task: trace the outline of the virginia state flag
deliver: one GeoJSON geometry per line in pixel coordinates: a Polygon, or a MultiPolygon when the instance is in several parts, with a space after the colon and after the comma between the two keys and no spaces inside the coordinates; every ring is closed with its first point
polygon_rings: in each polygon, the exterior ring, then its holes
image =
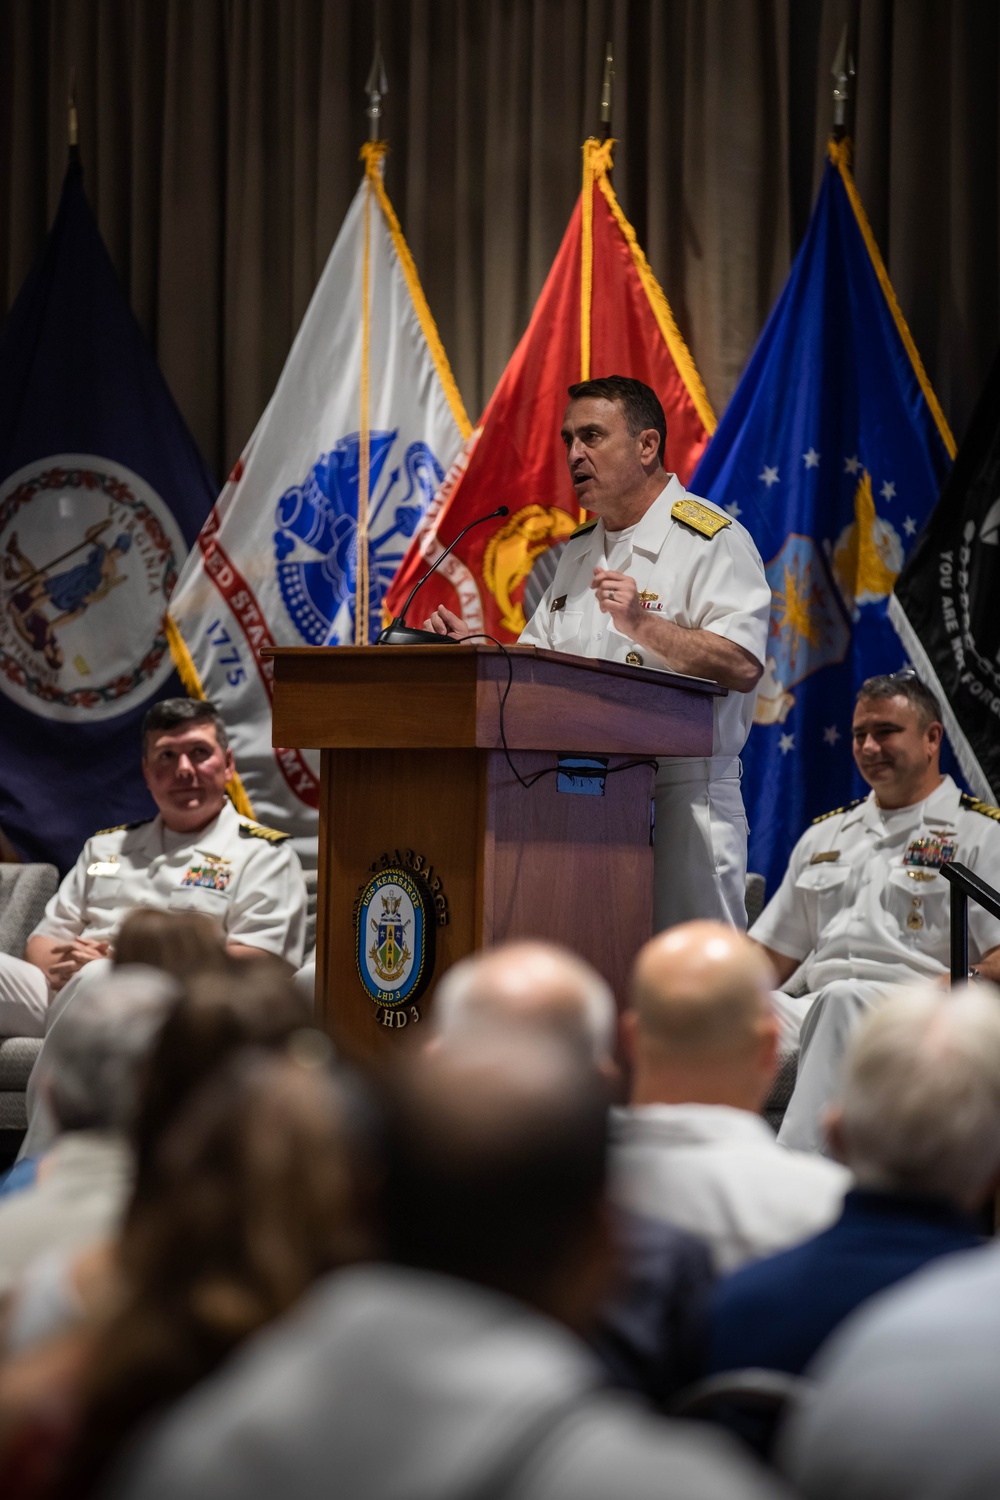
{"type": "Polygon", "coordinates": [[[317,754],[271,747],[272,663],[261,653],[273,646],[368,644],[382,629],[382,601],[420,519],[471,431],[408,249],[382,182],[383,142],[363,147],[364,176],[325,267],[271,399],[213,510],[170,603],[171,645],[188,690],[212,698],[227,723],[248,802],[244,809],[303,840],[299,852],[314,864],[319,782],[317,754]]]}
{"type": "Polygon", "coordinates": [[[551,550],[569,537],[582,518],[559,435],[570,383],[616,373],[643,380],[658,393],[669,425],[665,463],[686,482],[716,424],[705,391],[661,289],[614,194],[609,177],[613,141],[584,143],[584,186],[528,326],[470,440],[423,521],[385,602],[391,615],[402,605],[410,589],[467,523],[504,502],[512,514],[471,531],[420,592],[410,609],[411,623],[419,623],[440,603],[462,615],[467,625],[507,641],[516,639],[553,576],[557,554],[551,550]]]}
{"type": "Polygon", "coordinates": [[[84,194],[81,169],[72,161],[66,176],[57,215],[38,262],[26,281],[0,334],[0,825],[26,856],[68,867],[89,835],[102,827],[151,816],[156,810],[141,777],[139,721],[154,699],[181,692],[168,649],[164,616],[184,561],[211,505],[214,487],[124,295],[84,194]]]}
{"type": "Polygon", "coordinates": [[[764,559],[773,597],[765,673],[760,685],[754,724],[743,757],[743,792],[751,830],[749,867],[766,875],[770,893],[782,876],[793,844],[811,818],[867,793],[851,755],[851,724],[856,690],[866,677],[902,667],[904,651],[887,615],[889,595],[917,535],[932,511],[954,455],[954,442],[904,321],[849,171],[846,143],[833,143],[817,203],[789,278],[691,486],[723,506],[750,531],[764,559]]]}

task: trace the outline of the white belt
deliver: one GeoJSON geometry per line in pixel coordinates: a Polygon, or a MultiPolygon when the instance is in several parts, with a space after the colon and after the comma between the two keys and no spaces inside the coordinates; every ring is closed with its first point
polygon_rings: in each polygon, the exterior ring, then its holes
{"type": "Polygon", "coordinates": [[[739,782],[741,775],[741,762],[739,757],[716,756],[702,759],[692,758],[661,758],[658,762],[656,784],[705,783],[724,780],[734,780],[739,782]]]}

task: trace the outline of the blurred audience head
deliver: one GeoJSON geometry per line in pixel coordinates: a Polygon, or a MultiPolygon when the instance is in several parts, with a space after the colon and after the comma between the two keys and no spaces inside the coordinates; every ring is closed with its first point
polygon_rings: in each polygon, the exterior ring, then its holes
{"type": "Polygon", "coordinates": [[[970,985],[946,992],[931,983],[910,987],[883,1000],[858,1034],[846,1058],[840,1100],[826,1119],[832,1147],[851,1169],[860,1187],[943,1196],[970,1210],[978,1208],[995,1189],[1000,1178],[1000,993],[991,985],[970,985]]]}
{"type": "Polygon", "coordinates": [[[468,1280],[515,1296],[576,1327],[590,1317],[611,1269],[603,1195],[607,1128],[605,1092],[589,1058],[559,1036],[530,1027],[484,1026],[450,1036],[438,1047],[410,1055],[390,1076],[387,1087],[383,1227],[388,1257],[400,1263],[468,1280]]]}
{"type": "Polygon", "coordinates": [[[344,1104],[320,1052],[294,1046],[286,1053],[244,1049],[230,1056],[197,1090],[157,1142],[155,1184],[130,1215],[120,1243],[121,1291],[116,1309],[99,1332],[84,1383],[79,1437],[67,1460],[62,1493],[75,1496],[92,1493],[109,1461],[135,1426],[209,1374],[239,1342],[290,1308],[319,1275],[359,1257],[365,1248],[345,1141],[344,1104]]]}
{"type": "Polygon", "coordinates": [[[145,963],[183,981],[201,972],[231,972],[233,961],[226,952],[224,931],[220,923],[204,913],[163,911],[138,906],[124,918],[114,942],[114,963],[116,967],[145,963]]]}
{"type": "Polygon", "coordinates": [[[158,1143],[173,1119],[201,1085],[229,1056],[247,1045],[272,1050],[283,1047],[293,1035],[312,1025],[311,1010],[303,996],[281,967],[262,962],[235,966],[229,973],[208,973],[191,979],[164,1023],[144,1071],[134,1131],[137,1157],[137,1177],[134,1203],[140,1201],[155,1179],[158,1143]]]}
{"type": "Polygon", "coordinates": [[[556,945],[538,941],[524,941],[503,945],[461,960],[448,971],[434,991],[434,1019],[438,1034],[446,1039],[479,1026],[513,1022],[548,1027],[582,1046],[600,1069],[613,1068],[616,1022],[615,997],[604,979],[580,957],[556,945]]]}
{"type": "Polygon", "coordinates": [[[768,1094],[778,1062],[778,1027],[769,996],[775,977],[761,948],[735,929],[712,921],[693,921],[658,934],[641,949],[632,972],[625,1029],[635,1066],[633,1103],[722,1103],[756,1112],[768,1094]]]}
{"type": "Polygon", "coordinates": [[[61,1131],[92,1130],[127,1131],[133,1123],[140,1077],[171,1005],[177,1000],[178,988],[168,976],[146,967],[127,967],[111,973],[104,984],[83,989],[50,1033],[45,1051],[41,1082],[61,1131]]]}

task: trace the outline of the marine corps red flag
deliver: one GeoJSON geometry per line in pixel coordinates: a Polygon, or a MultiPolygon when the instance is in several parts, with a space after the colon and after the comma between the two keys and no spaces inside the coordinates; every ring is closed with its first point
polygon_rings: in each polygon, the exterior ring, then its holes
{"type": "Polygon", "coordinates": [[[503,502],[511,514],[473,530],[428,581],[410,608],[411,623],[419,623],[440,603],[461,614],[468,626],[510,642],[517,638],[551,578],[556,556],[548,550],[569,537],[581,519],[559,435],[570,383],[616,373],[640,379],[657,391],[669,425],[665,465],[686,481],[706,446],[716,422],[703,386],[664,295],[618,203],[609,179],[612,142],[585,142],[583,189],[529,324],[478,425],[426,513],[386,597],[387,616],[392,617],[418,579],[467,523],[503,502]]]}

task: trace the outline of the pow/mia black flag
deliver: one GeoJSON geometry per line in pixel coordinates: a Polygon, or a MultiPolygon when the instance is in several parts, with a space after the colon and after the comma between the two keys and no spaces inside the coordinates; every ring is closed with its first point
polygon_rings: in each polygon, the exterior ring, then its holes
{"type": "Polygon", "coordinates": [[[895,584],[889,614],[916,669],[941,698],[945,726],[959,762],[973,792],[995,804],[1000,796],[1000,489],[1000,359],[998,355],[977,406],[968,433],[930,519],[895,584]]]}

